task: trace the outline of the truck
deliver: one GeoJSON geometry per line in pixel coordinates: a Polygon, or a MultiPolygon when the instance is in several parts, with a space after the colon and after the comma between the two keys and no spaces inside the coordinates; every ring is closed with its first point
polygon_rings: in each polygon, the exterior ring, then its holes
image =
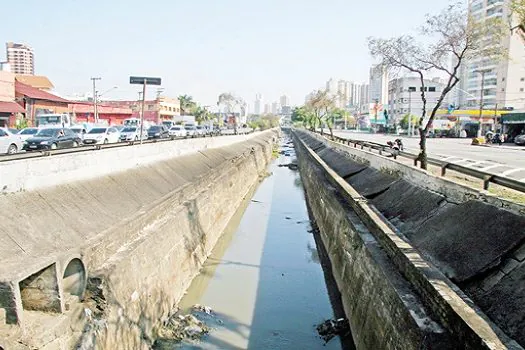
{"type": "Polygon", "coordinates": [[[67,114],[40,114],[35,116],[36,127],[40,128],[51,127],[64,127],[68,128],[72,125],[71,121],[71,117],[67,114]]]}
{"type": "MultiPolygon", "coordinates": [[[[123,125],[126,127],[138,127],[141,125],[141,121],[140,118],[128,118],[123,121],[123,125]]],[[[153,125],[152,123],[146,120],[144,120],[144,127],[145,129],[149,129],[150,126],[153,125]]]]}

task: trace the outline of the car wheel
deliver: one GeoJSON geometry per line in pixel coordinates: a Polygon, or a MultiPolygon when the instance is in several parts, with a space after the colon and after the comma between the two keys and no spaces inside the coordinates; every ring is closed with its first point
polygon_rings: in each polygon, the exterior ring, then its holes
{"type": "Polygon", "coordinates": [[[7,154],[13,154],[17,153],[18,149],[16,145],[15,144],[11,144],[8,148],[7,150],[7,154]]]}
{"type": "Polygon", "coordinates": [[[58,144],[55,143],[51,144],[50,148],[54,150],[55,149],[57,149],[57,145],[58,144]]]}
{"type": "Polygon", "coordinates": [[[105,139],[103,143],[106,144],[108,144],[108,139],[105,139]]]}
{"type": "Polygon", "coordinates": [[[73,143],[73,147],[78,147],[79,144],[75,141],[73,143]]]}

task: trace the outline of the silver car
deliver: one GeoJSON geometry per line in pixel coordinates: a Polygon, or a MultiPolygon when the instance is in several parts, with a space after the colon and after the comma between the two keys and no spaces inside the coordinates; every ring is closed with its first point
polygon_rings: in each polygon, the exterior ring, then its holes
{"type": "Polygon", "coordinates": [[[23,144],[21,139],[19,135],[14,134],[5,128],[0,128],[0,154],[13,154],[19,152],[22,148],[23,144]]]}
{"type": "MultiPolygon", "coordinates": [[[[140,138],[140,128],[138,127],[133,126],[129,126],[124,128],[123,128],[120,133],[120,140],[121,142],[132,141],[138,141],[140,138]]],[[[142,132],[142,138],[143,140],[147,140],[148,136],[147,131],[143,127],[142,132]]]]}

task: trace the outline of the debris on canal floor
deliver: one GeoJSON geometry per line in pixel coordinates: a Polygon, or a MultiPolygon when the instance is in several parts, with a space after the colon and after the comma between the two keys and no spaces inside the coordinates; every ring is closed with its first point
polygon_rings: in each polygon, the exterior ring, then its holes
{"type": "Polygon", "coordinates": [[[193,306],[193,310],[205,313],[208,315],[211,315],[213,311],[212,310],[210,307],[198,304],[196,304],[193,306]]]}
{"type": "MultiPolygon", "coordinates": [[[[179,342],[185,340],[197,340],[209,332],[209,327],[192,314],[188,314],[186,315],[174,315],[168,319],[162,327],[158,330],[159,339],[157,339],[157,343],[167,342],[171,343],[174,341],[179,342]]],[[[211,309],[207,309],[211,312],[211,309]]]]}
{"type": "Polygon", "coordinates": [[[338,335],[344,337],[350,333],[350,329],[349,324],[347,319],[343,318],[340,318],[336,320],[327,320],[320,324],[316,328],[318,333],[323,340],[327,343],[334,337],[338,335]]]}
{"type": "Polygon", "coordinates": [[[280,164],[277,166],[282,167],[287,167],[291,170],[298,170],[298,165],[295,163],[289,163],[287,164],[280,164]]]}

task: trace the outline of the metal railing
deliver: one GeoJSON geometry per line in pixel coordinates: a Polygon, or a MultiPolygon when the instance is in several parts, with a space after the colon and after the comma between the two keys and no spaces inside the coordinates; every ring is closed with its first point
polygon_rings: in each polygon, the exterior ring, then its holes
{"type": "MultiPolygon", "coordinates": [[[[518,180],[492,173],[467,167],[457,164],[426,156],[428,164],[442,168],[441,169],[441,176],[445,176],[447,170],[453,171],[482,180],[483,182],[483,189],[488,190],[491,183],[495,184],[521,192],[525,194],[525,183],[518,180]]],[[[334,141],[351,146],[352,144],[355,149],[359,147],[364,150],[373,151],[378,151],[379,155],[390,154],[395,160],[399,156],[410,159],[412,159],[414,167],[418,167],[418,155],[408,152],[395,150],[386,145],[373,142],[350,139],[337,136],[333,136],[334,141]]],[[[326,133],[322,136],[327,136],[326,133]]]]}
{"type": "MultiPolygon", "coordinates": [[[[115,143],[88,145],[82,145],[77,147],[51,150],[46,150],[23,152],[13,154],[3,155],[0,156],[0,163],[12,161],[46,157],[56,155],[77,153],[93,151],[105,149],[117,148],[131,146],[137,146],[141,144],[140,140],[135,141],[127,141],[115,143]]],[[[234,136],[232,132],[227,134],[212,135],[177,137],[172,137],[161,139],[142,140],[142,144],[147,144],[154,143],[175,141],[179,140],[199,138],[209,137],[230,136],[234,136]]],[[[255,131],[248,131],[241,133],[245,135],[253,133],[255,131]]]]}

